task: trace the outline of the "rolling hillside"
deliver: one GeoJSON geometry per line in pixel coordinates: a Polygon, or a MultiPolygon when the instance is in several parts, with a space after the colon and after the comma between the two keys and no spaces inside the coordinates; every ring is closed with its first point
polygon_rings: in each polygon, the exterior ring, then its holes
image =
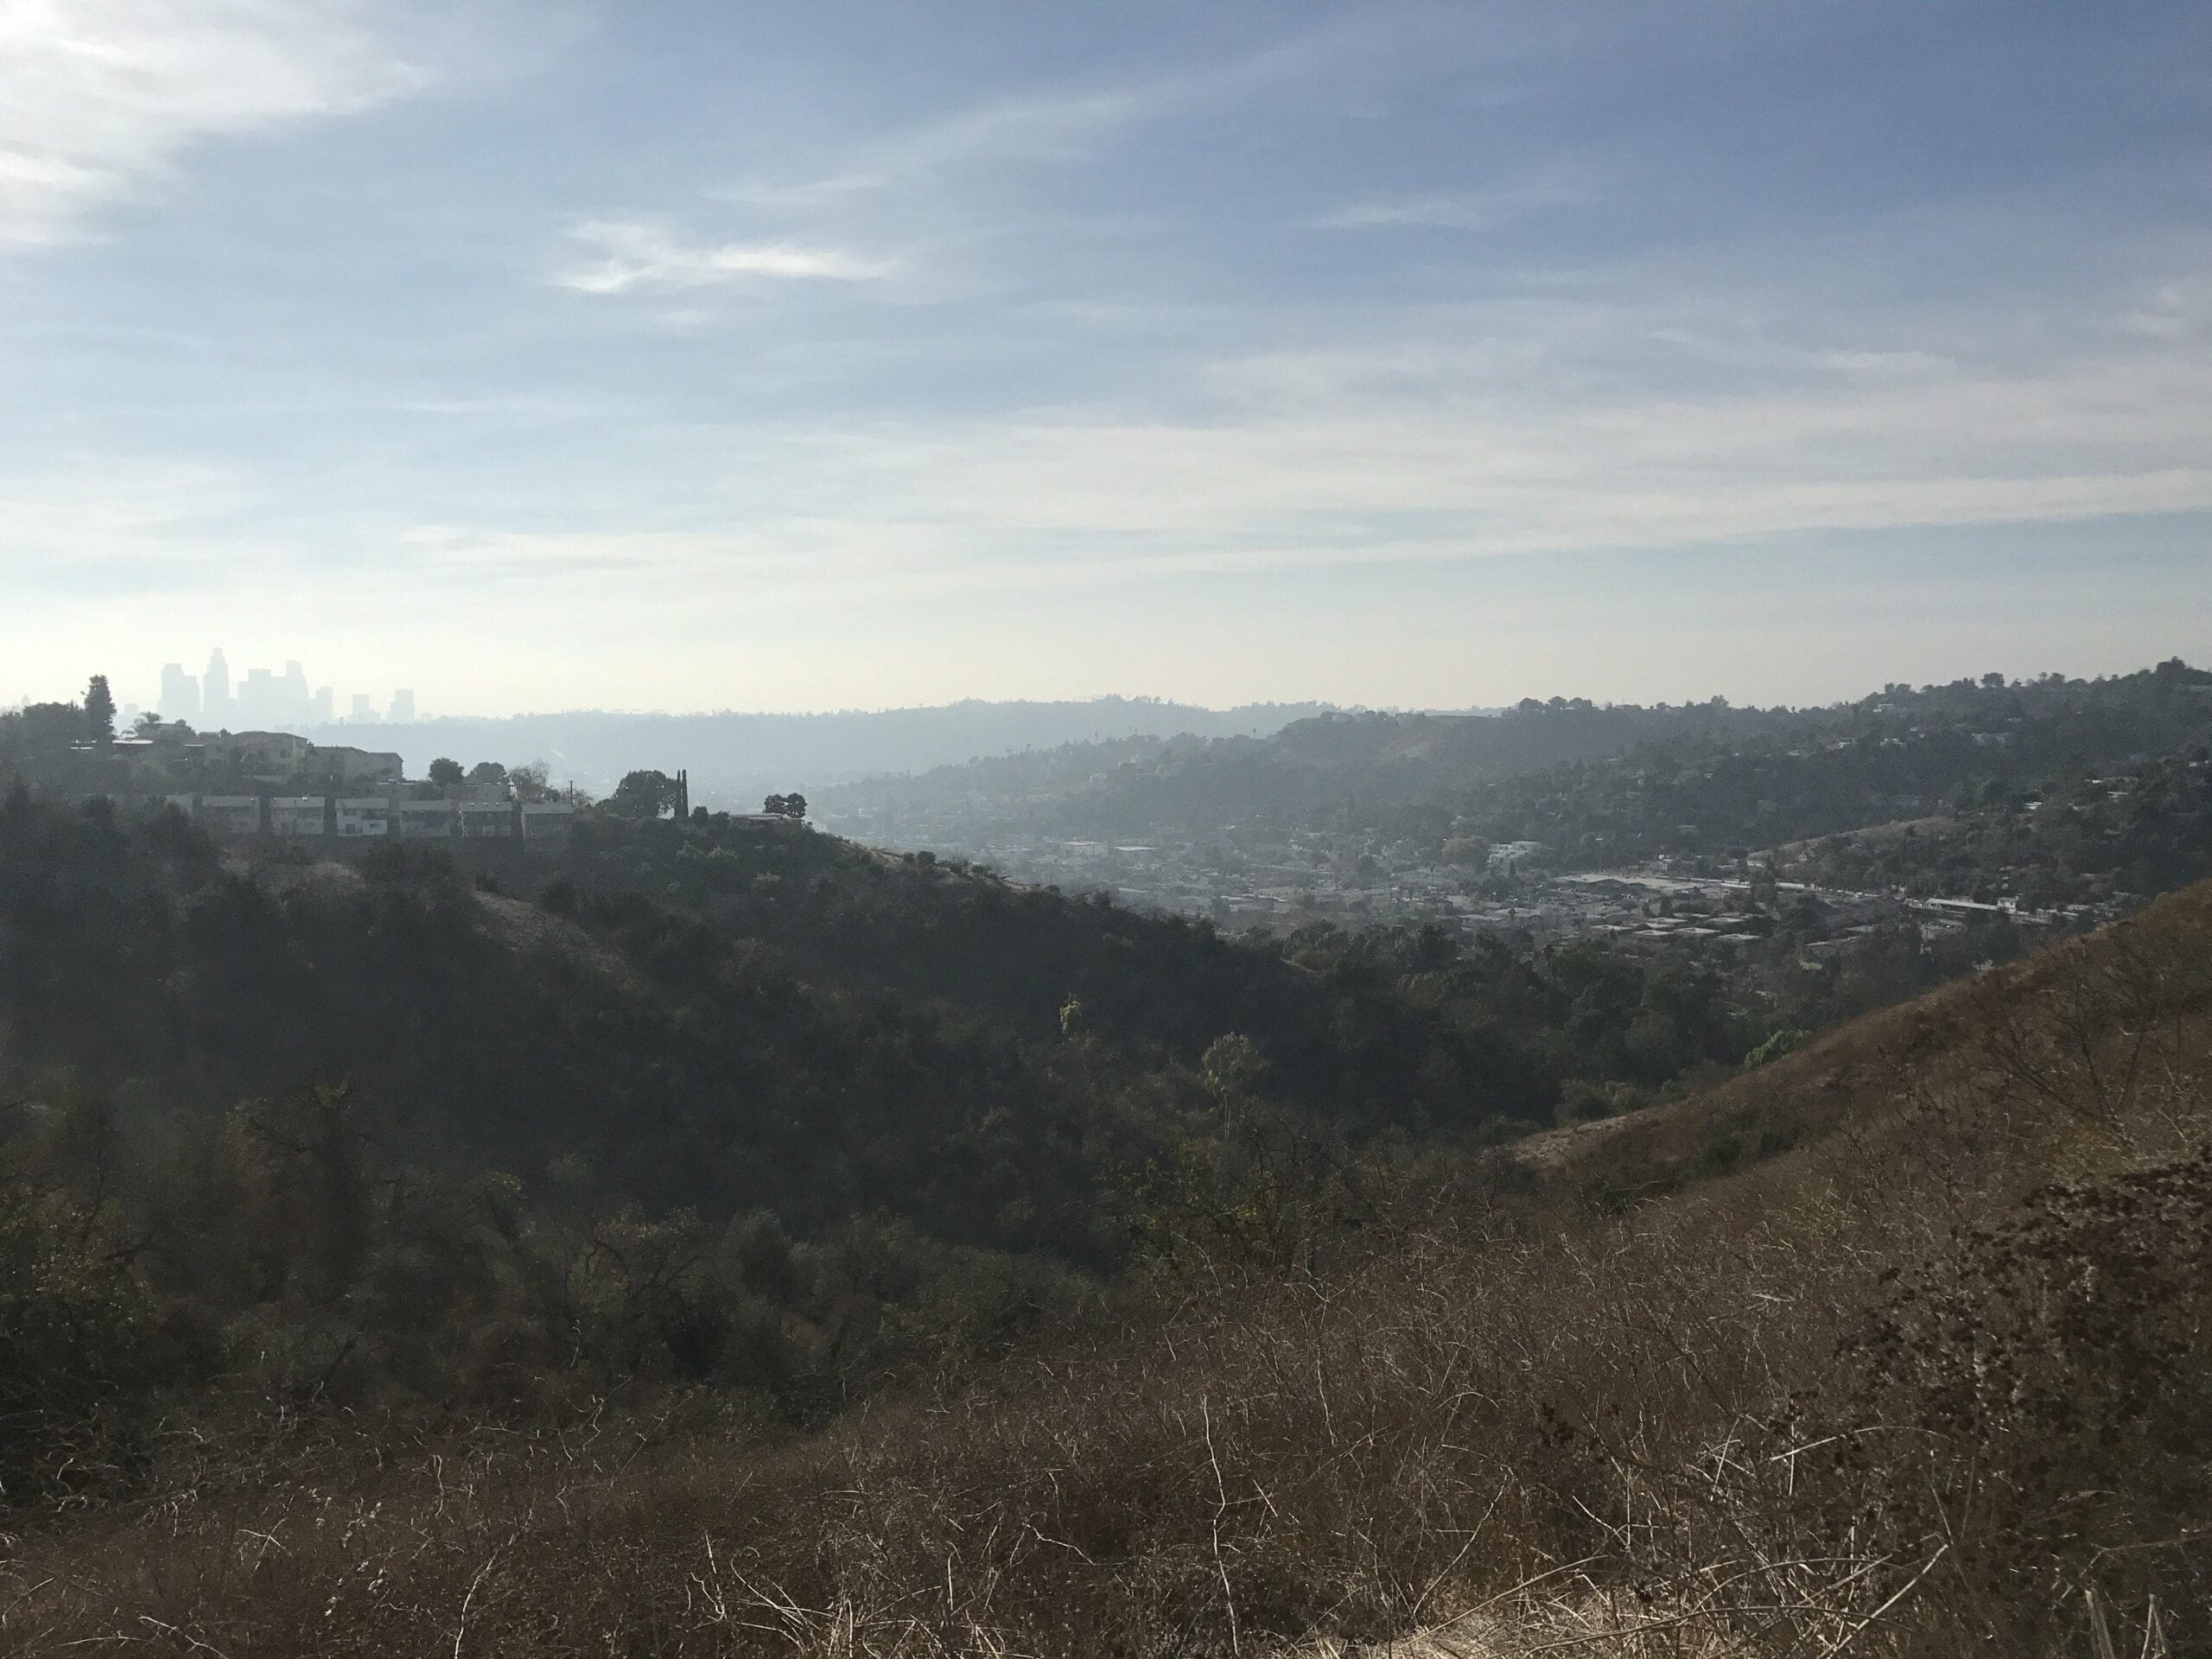
{"type": "Polygon", "coordinates": [[[2085,938],[2062,942],[2018,963],[1941,988],[1904,1006],[1881,1010],[1846,1025],[1767,1065],[1681,1101],[1610,1120],[1536,1134],[1516,1144],[1513,1155],[1530,1167],[1586,1178],[1616,1165],[1656,1185],[1770,1156],[1778,1148],[1815,1143],[1891,1111],[1901,1093],[1932,1094],[2005,1084],[2037,1094],[2099,1087],[2113,1091],[2139,1080],[2143,1058],[2133,1055],[2117,1078],[2091,1079],[2090,1034],[2110,1025],[2130,1030],[2175,1021],[2185,1032],[2212,1015],[2212,968],[2199,953],[2201,941],[2212,940],[2212,882],[2164,896],[2136,918],[2085,938]],[[2052,1042],[2079,1044],[2064,1078],[2037,1079],[2025,1057],[2052,1042]]]}
{"type": "Polygon", "coordinates": [[[1566,1101],[1732,1068],[1772,1023],[1717,982],[1630,954],[1459,947],[1440,936],[1324,934],[1276,950],[919,858],[893,858],[801,829],[721,818],[588,824],[565,862],[463,870],[421,848],[385,847],[340,864],[279,849],[226,853],[176,816],[60,807],[18,795],[0,802],[0,1225],[13,1230],[20,1313],[55,1340],[0,1353],[1,1474],[12,1505],[130,1485],[163,1421],[243,1396],[415,1414],[462,1409],[531,1427],[594,1394],[647,1413],[686,1393],[789,1427],[946,1362],[968,1363],[1116,1306],[1164,1230],[1376,1158],[1459,1159],[1554,1119],[1566,1101]],[[1595,1041],[1591,1027],[1633,1019],[1637,1041],[1595,1041]]]}
{"type": "MultiPolygon", "coordinates": [[[[1236,1654],[1427,1641],[1433,1652],[2020,1654],[2205,1650],[2212,1560],[2200,1526],[2211,1504],[2212,1164],[2212,889],[2196,887],[2114,928],[1865,1020],[1715,1091],[1460,1166],[1371,1166],[1357,1178],[1368,1204],[1301,1232],[1185,1211],[1147,1270],[1164,1294],[1113,1328],[1038,1337],[1011,1362],[961,1371],[825,1430],[780,1443],[716,1427],[602,1441],[582,1431],[479,1435],[461,1424],[369,1462],[344,1428],[265,1442],[244,1465],[207,1452],[186,1493],[38,1530],[6,1560],[5,1632],[28,1655],[127,1639],[160,1651],[759,1654],[1236,1654]]],[[[1303,1202],[1281,1166],[1272,1204],[1303,1202]]]]}
{"type": "Polygon", "coordinates": [[[1084,746],[852,785],[820,796],[832,809],[920,816],[970,838],[993,833],[1122,837],[1269,826],[1371,832],[1437,842],[1448,834],[1543,842],[1572,864],[1760,847],[2037,793],[2159,757],[2194,753],[2212,739],[2212,675],[2177,660],[2135,674],[2084,682],[2056,676],[2007,683],[1998,678],[1885,690],[1826,709],[1732,709],[1725,704],[1598,707],[1581,700],[1527,701],[1495,716],[1330,712],[1290,723],[1267,740],[1239,737],[1147,746],[1084,746]]]}

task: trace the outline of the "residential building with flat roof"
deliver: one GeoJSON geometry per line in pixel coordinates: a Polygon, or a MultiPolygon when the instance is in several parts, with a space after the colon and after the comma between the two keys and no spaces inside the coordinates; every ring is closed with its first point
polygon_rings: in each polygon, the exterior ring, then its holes
{"type": "Polygon", "coordinates": [[[336,833],[340,839],[386,837],[391,832],[390,825],[391,804],[386,796],[340,798],[335,803],[334,813],[336,833]]]}
{"type": "Polygon", "coordinates": [[[270,830],[276,836],[301,838],[320,838],[327,833],[327,797],[315,796],[272,798],[270,802],[270,830]]]}
{"type": "Polygon", "coordinates": [[[393,802],[391,817],[394,834],[403,840],[451,840],[458,830],[460,804],[449,799],[403,800],[393,802]]]}

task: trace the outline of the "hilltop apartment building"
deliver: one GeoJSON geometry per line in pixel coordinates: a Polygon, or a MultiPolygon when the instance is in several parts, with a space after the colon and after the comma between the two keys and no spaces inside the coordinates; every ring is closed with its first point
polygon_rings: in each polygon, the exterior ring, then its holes
{"type": "Polygon", "coordinates": [[[498,841],[543,848],[567,844],[575,810],[568,803],[523,803],[512,799],[417,798],[400,791],[350,796],[226,796],[176,793],[163,798],[212,834],[229,840],[262,836],[296,841],[401,840],[409,842],[498,841]]]}

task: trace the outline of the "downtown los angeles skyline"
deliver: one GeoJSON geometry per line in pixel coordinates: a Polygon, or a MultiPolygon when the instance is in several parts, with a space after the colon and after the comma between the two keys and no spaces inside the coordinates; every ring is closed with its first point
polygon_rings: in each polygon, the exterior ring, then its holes
{"type": "Polygon", "coordinates": [[[234,676],[225,650],[219,645],[209,654],[205,669],[196,674],[181,662],[164,663],[159,673],[159,693],[150,706],[163,720],[185,722],[200,730],[328,726],[342,719],[349,723],[409,722],[418,717],[412,689],[394,689],[386,705],[379,709],[371,693],[353,690],[341,706],[332,685],[313,685],[299,659],[287,658],[281,672],[260,666],[248,666],[234,676]]]}
{"type": "Polygon", "coordinates": [[[868,707],[1132,691],[1220,705],[1265,698],[1456,708],[1538,696],[1809,702],[1979,672],[2097,674],[2212,652],[2203,572],[2212,559],[2212,19],[2200,6],[1157,6],[1063,16],[1003,5],[804,8],[78,0],[8,9],[0,48],[0,696],[74,696],[92,671],[151,707],[156,666],[219,639],[236,664],[307,659],[334,686],[413,686],[436,709],[868,707]]]}

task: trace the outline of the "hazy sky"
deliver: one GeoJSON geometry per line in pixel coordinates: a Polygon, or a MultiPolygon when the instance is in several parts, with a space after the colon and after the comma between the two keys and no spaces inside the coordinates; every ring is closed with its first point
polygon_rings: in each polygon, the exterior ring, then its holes
{"type": "Polygon", "coordinates": [[[1256,4],[370,3],[324,0],[0,0],[0,699],[74,693],[95,667],[143,700],[162,659],[306,664],[341,692],[412,685],[429,711],[615,706],[817,708],[1106,691],[1457,706],[1535,696],[1820,700],[1895,680],[2212,659],[2212,6],[2191,3],[1256,4]]]}

